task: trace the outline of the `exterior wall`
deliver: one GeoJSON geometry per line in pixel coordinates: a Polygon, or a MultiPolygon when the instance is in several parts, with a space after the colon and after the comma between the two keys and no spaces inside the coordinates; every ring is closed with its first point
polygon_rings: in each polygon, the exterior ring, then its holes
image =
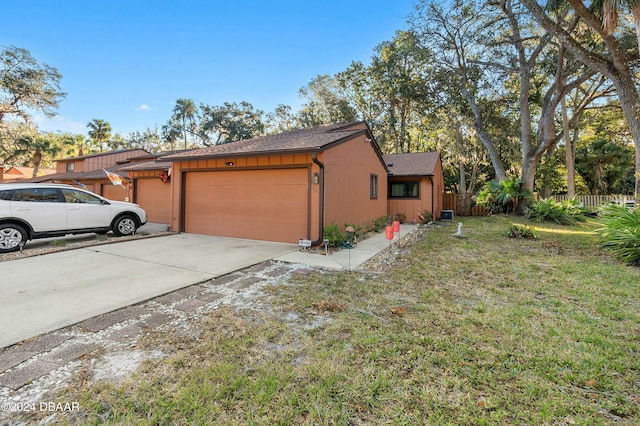
{"type": "Polygon", "coordinates": [[[434,218],[439,219],[440,217],[440,212],[443,208],[444,181],[443,173],[442,164],[439,158],[434,169],[434,175],[433,179],[434,183],[434,198],[435,202],[434,211],[435,211],[434,218]]]}
{"type": "Polygon", "coordinates": [[[72,163],[74,164],[74,172],[88,171],[88,169],[84,168],[84,160],[82,159],[77,160],[73,159],[67,160],[58,160],[56,164],[56,173],[67,173],[67,164],[72,163]]]}
{"type": "Polygon", "coordinates": [[[72,162],[74,163],[74,172],[99,170],[100,169],[114,166],[121,162],[125,161],[132,157],[148,155],[147,151],[140,149],[126,151],[109,153],[102,155],[98,155],[75,159],[58,160],[55,172],[62,173],[66,172],[66,164],[72,162]]]}
{"type": "Polygon", "coordinates": [[[125,161],[132,157],[148,154],[145,150],[139,149],[139,150],[116,152],[109,154],[90,157],[84,159],[84,171],[90,171],[115,166],[119,162],[125,161]]]}
{"type": "MultiPolygon", "coordinates": [[[[216,159],[192,160],[180,162],[174,162],[172,167],[170,204],[171,208],[171,219],[170,226],[172,231],[183,232],[185,227],[183,207],[185,190],[184,185],[185,174],[191,171],[210,171],[249,170],[259,170],[298,167],[308,167],[310,177],[315,173],[319,173],[319,167],[313,162],[311,154],[292,154],[290,155],[276,155],[252,157],[240,157],[216,159]],[[232,162],[234,165],[224,165],[232,162]]],[[[310,231],[307,238],[314,240],[321,238],[319,234],[319,184],[311,183],[309,193],[309,201],[310,231]]],[[[317,157],[321,159],[321,153],[317,157]]]]}
{"type": "Polygon", "coordinates": [[[361,225],[370,226],[376,218],[387,215],[387,171],[370,142],[366,142],[367,136],[363,135],[330,148],[324,154],[325,174],[325,212],[324,219],[325,227],[336,222],[343,231],[345,224],[361,225]],[[378,187],[377,199],[370,199],[370,178],[372,174],[377,175],[378,187]]]}
{"type": "Polygon", "coordinates": [[[414,177],[401,178],[389,178],[389,184],[396,182],[405,182],[420,181],[419,194],[419,198],[389,198],[387,203],[388,207],[388,215],[393,216],[404,213],[406,222],[419,222],[418,216],[418,212],[432,211],[432,185],[430,179],[423,177],[418,178],[414,177]]]}

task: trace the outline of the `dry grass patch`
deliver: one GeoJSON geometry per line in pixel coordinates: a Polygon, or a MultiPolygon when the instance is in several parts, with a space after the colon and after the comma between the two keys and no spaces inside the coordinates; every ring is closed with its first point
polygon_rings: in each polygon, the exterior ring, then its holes
{"type": "Polygon", "coordinates": [[[514,218],[493,217],[465,219],[465,239],[453,238],[451,226],[431,230],[385,273],[347,272],[315,272],[266,289],[258,309],[221,308],[200,325],[201,335],[171,343],[167,336],[155,335],[149,344],[177,347],[169,359],[151,361],[126,383],[105,383],[69,390],[67,398],[79,399],[84,412],[68,421],[92,424],[498,424],[639,424],[640,414],[640,270],[615,262],[599,249],[592,225],[568,228],[550,225],[535,225],[539,240],[511,240],[505,234],[514,218]]]}

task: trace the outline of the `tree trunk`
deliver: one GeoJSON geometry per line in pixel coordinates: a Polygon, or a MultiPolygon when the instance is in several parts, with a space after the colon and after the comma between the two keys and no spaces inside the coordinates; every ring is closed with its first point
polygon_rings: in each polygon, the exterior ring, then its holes
{"type": "Polygon", "coordinates": [[[460,126],[460,123],[456,123],[455,128],[455,138],[459,153],[459,192],[464,195],[467,191],[466,179],[465,174],[465,166],[462,153],[464,143],[460,126]]]}
{"type": "Polygon", "coordinates": [[[466,88],[462,87],[459,90],[469,105],[474,115],[474,122],[472,126],[480,140],[487,150],[496,175],[496,180],[501,181],[507,178],[503,163],[489,133],[485,130],[483,117],[480,109],[475,102],[475,100],[466,88]]]}
{"type": "Polygon", "coordinates": [[[616,87],[621,104],[623,110],[635,145],[635,198],[640,197],[640,110],[640,100],[634,84],[630,77],[621,76],[617,78],[618,82],[612,79],[616,87]]]}
{"type": "Polygon", "coordinates": [[[573,153],[573,145],[570,130],[565,97],[562,97],[561,102],[561,109],[563,133],[566,154],[565,155],[567,174],[567,194],[570,198],[575,196],[575,163],[573,153]]]}
{"type": "Polygon", "coordinates": [[[34,167],[32,177],[37,177],[37,176],[42,159],[42,153],[40,150],[36,150],[32,158],[32,163],[34,167]]]}
{"type": "MultiPolygon", "coordinates": [[[[550,198],[551,194],[551,182],[548,178],[548,176],[544,176],[545,178],[543,181],[542,187],[539,194],[542,199],[550,198]]],[[[552,161],[556,150],[556,146],[552,145],[546,152],[545,157],[547,161],[552,161]]]]}

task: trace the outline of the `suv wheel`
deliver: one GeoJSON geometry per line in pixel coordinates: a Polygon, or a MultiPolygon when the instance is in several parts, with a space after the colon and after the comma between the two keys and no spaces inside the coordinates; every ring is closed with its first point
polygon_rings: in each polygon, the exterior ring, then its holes
{"type": "Polygon", "coordinates": [[[116,236],[125,236],[134,234],[137,228],[137,224],[134,218],[128,215],[124,215],[116,219],[113,226],[112,230],[116,236]]]}
{"type": "Polygon", "coordinates": [[[6,253],[16,251],[20,249],[20,244],[26,241],[28,236],[24,228],[18,225],[10,224],[2,224],[0,227],[0,253],[6,253]]]}

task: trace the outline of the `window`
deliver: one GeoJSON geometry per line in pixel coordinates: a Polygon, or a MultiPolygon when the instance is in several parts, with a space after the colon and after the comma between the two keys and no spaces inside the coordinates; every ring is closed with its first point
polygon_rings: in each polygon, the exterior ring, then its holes
{"type": "Polygon", "coordinates": [[[26,188],[24,189],[19,189],[15,190],[14,201],[31,202],[61,202],[59,191],[54,188],[26,188]]]}
{"type": "Polygon", "coordinates": [[[389,188],[389,198],[420,198],[419,189],[419,182],[391,182],[389,188]]]}
{"type": "Polygon", "coordinates": [[[67,203],[73,203],[96,204],[101,204],[103,200],[93,195],[82,191],[67,189],[62,190],[64,196],[67,203]]]}
{"type": "Polygon", "coordinates": [[[74,170],[74,163],[72,162],[68,163],[66,163],[66,171],[69,172],[73,172],[74,170]]]}
{"type": "Polygon", "coordinates": [[[6,201],[10,201],[12,200],[14,191],[12,190],[2,190],[4,191],[0,191],[0,200],[6,201]]]}
{"type": "Polygon", "coordinates": [[[373,199],[377,199],[378,195],[378,176],[374,174],[370,174],[370,198],[373,199]]]}

